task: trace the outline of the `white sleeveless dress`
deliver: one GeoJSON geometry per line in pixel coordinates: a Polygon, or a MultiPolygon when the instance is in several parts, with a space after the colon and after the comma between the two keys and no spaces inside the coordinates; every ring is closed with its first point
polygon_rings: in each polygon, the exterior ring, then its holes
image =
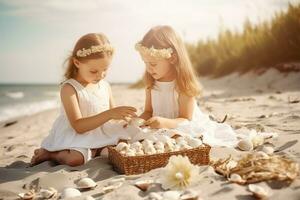
{"type": "MultiPolygon", "coordinates": [[[[63,106],[61,106],[60,113],[58,117],[55,121],[49,135],[42,141],[41,147],[49,151],[57,151],[67,149],[76,149],[85,148],[89,149],[94,148],[98,148],[113,144],[115,144],[117,139],[112,135],[108,136],[104,134],[102,130],[102,126],[95,129],[82,134],[78,134],[71,126],[67,117],[63,106]]],[[[74,79],[69,79],[62,84],[70,84],[76,90],[79,102],[80,112],[81,110],[82,117],[87,117],[95,115],[107,110],[110,108],[109,98],[110,96],[109,90],[110,86],[106,81],[102,80],[98,83],[98,90],[94,91],[93,93],[88,91],[78,82],[74,79]]]]}
{"type": "MultiPolygon", "coordinates": [[[[230,125],[223,123],[222,124],[211,120],[208,115],[204,114],[200,109],[195,100],[194,105],[194,109],[192,119],[191,121],[186,120],[186,121],[179,124],[176,130],[191,134],[193,136],[198,136],[202,133],[204,142],[212,146],[222,146],[231,147],[236,146],[237,142],[237,136],[233,129],[232,129],[230,125]]],[[[163,82],[156,81],[155,86],[151,91],[151,99],[153,112],[153,116],[158,116],[168,118],[177,118],[179,113],[179,104],[178,100],[179,95],[175,89],[175,81],[169,82],[163,82]]]]}

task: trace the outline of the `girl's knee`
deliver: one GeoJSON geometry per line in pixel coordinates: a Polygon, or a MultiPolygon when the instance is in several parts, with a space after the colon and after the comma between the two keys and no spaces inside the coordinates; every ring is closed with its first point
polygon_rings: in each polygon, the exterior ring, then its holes
{"type": "Polygon", "coordinates": [[[73,167],[74,166],[78,166],[84,164],[84,160],[82,156],[76,156],[72,157],[68,157],[65,161],[65,164],[73,167]]]}

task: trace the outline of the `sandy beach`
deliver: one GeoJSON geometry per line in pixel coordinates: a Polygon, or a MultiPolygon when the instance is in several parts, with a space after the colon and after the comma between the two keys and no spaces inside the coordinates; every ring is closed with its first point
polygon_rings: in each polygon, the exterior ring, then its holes
{"type": "MultiPolygon", "coordinates": [[[[161,169],[154,170],[140,176],[127,176],[119,175],[113,170],[106,158],[97,158],[80,167],[70,167],[62,165],[55,165],[50,162],[45,162],[33,167],[27,168],[34,149],[38,148],[41,142],[47,135],[60,109],[54,109],[18,119],[16,123],[10,126],[0,128],[0,199],[18,199],[17,193],[25,192],[34,187],[55,187],[60,193],[64,187],[74,187],[74,181],[82,177],[90,177],[99,184],[95,189],[82,192],[82,196],[76,199],[84,199],[88,194],[97,199],[148,199],[149,192],[163,191],[159,184],[154,185],[150,190],[143,192],[133,185],[134,180],[156,177],[161,169]],[[101,187],[113,179],[124,177],[125,181],[121,187],[104,195],[100,194],[101,187]]],[[[214,118],[221,120],[227,115],[226,122],[236,129],[243,127],[260,131],[275,132],[279,134],[278,138],[271,140],[277,151],[276,154],[285,154],[300,163],[300,147],[299,143],[300,129],[300,73],[280,73],[274,70],[270,70],[261,75],[250,73],[242,75],[234,74],[218,79],[200,78],[203,88],[203,96],[198,99],[200,106],[204,112],[211,114],[214,118]]],[[[199,191],[201,199],[237,199],[241,200],[254,199],[247,187],[228,182],[224,177],[215,174],[208,176],[197,184],[193,189],[199,191]]],[[[128,105],[135,106],[141,113],[144,103],[144,89],[129,89],[127,85],[115,85],[112,89],[117,105],[128,105]]],[[[287,199],[292,200],[300,199],[300,181],[299,176],[290,186],[284,186],[262,182],[258,184],[269,188],[272,194],[271,199],[287,199]]],[[[247,153],[233,148],[212,148],[210,155],[212,159],[225,158],[229,156],[238,157],[247,153]]]]}

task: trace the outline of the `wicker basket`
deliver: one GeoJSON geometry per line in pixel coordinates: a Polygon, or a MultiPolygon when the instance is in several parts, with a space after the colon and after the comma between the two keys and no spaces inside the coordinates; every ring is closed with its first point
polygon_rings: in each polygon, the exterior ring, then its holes
{"type": "Polygon", "coordinates": [[[150,155],[136,156],[132,156],[128,157],[121,154],[113,147],[108,147],[109,156],[109,160],[115,170],[120,173],[128,175],[144,173],[156,168],[158,168],[166,166],[170,157],[173,155],[178,155],[187,156],[192,163],[198,165],[207,165],[209,162],[209,154],[211,147],[207,145],[203,146],[186,150],[177,151],[150,155]]]}

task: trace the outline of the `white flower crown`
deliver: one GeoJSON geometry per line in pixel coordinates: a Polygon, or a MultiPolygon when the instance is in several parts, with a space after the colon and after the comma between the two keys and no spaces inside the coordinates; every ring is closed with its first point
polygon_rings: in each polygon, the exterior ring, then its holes
{"type": "Polygon", "coordinates": [[[91,46],[91,47],[87,49],[83,48],[82,49],[77,51],[76,53],[77,57],[85,57],[91,55],[92,53],[103,52],[109,51],[113,51],[115,49],[109,44],[105,44],[103,45],[91,46]]]}
{"type": "Polygon", "coordinates": [[[151,48],[148,48],[144,46],[140,43],[138,43],[135,45],[135,49],[141,53],[147,54],[153,57],[158,58],[162,58],[166,59],[170,58],[173,52],[173,50],[172,48],[156,49],[152,46],[151,48]]]}

